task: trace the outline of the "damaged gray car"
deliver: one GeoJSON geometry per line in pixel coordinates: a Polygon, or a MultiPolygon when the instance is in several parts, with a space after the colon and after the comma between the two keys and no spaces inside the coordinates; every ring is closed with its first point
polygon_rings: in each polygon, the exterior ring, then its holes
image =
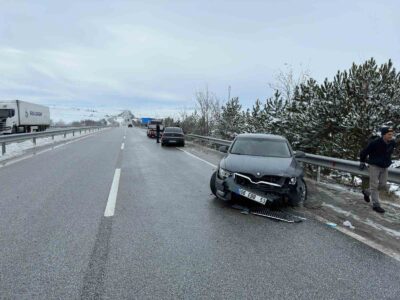
{"type": "Polygon", "coordinates": [[[220,161],[217,171],[213,173],[210,182],[210,187],[213,194],[218,198],[227,201],[231,200],[235,197],[244,198],[264,205],[267,203],[279,203],[286,202],[290,205],[297,206],[304,202],[307,196],[307,188],[304,178],[304,171],[295,158],[305,157],[305,153],[300,151],[294,152],[286,138],[277,135],[263,134],[240,134],[235,139],[230,146],[224,146],[220,147],[220,151],[228,154],[220,161]]]}

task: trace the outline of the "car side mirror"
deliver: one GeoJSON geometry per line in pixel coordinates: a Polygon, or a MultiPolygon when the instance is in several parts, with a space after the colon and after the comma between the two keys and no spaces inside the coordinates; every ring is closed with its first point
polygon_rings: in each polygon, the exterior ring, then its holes
{"type": "Polygon", "coordinates": [[[306,154],[302,151],[296,151],[294,155],[296,159],[297,158],[302,158],[306,157],[306,154]]]}
{"type": "Polygon", "coordinates": [[[228,152],[228,148],[230,147],[226,146],[220,146],[219,149],[220,152],[227,153],[228,152]]]}

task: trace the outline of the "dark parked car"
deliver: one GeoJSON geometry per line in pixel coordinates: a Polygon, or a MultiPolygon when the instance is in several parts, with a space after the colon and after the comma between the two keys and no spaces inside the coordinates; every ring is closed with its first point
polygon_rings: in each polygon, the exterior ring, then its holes
{"type": "Polygon", "coordinates": [[[296,206],[305,201],[307,196],[307,189],[306,184],[303,178],[304,174],[303,170],[296,160],[296,157],[305,157],[304,152],[299,152],[294,153],[287,139],[281,136],[266,134],[240,134],[235,138],[230,147],[226,146],[220,147],[220,151],[228,154],[220,161],[217,171],[212,176],[210,182],[210,187],[214,195],[219,198],[226,201],[230,200],[237,195],[262,204],[277,202],[286,199],[290,205],[296,206]]]}
{"type": "Polygon", "coordinates": [[[161,140],[161,144],[162,146],[169,145],[178,145],[183,146],[185,145],[185,141],[184,134],[182,129],[178,127],[166,127],[162,135],[161,140]]]}

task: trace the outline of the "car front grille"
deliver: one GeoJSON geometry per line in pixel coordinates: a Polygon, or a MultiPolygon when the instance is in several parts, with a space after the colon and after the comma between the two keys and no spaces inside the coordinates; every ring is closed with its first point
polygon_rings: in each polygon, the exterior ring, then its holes
{"type": "Polygon", "coordinates": [[[4,120],[0,120],[0,131],[1,131],[5,130],[6,124],[6,120],[2,119],[4,120]]]}
{"type": "Polygon", "coordinates": [[[281,191],[285,183],[286,178],[278,176],[264,176],[260,178],[257,178],[251,174],[247,174],[235,173],[235,183],[244,187],[244,188],[248,188],[265,192],[281,191]],[[259,181],[271,183],[272,184],[263,183],[259,181]]]}

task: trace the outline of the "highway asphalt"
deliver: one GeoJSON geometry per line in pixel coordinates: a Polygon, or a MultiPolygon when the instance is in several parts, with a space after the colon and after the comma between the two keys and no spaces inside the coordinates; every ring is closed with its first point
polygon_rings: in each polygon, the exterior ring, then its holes
{"type": "Polygon", "coordinates": [[[0,299],[273,299],[400,299],[400,263],[393,259],[321,223],[311,220],[296,224],[285,223],[251,215],[245,215],[210,195],[209,180],[214,167],[173,147],[162,147],[153,140],[146,137],[145,131],[135,128],[116,128],[97,133],[78,141],[0,168],[0,299]],[[105,217],[106,206],[111,215],[105,217]]]}

